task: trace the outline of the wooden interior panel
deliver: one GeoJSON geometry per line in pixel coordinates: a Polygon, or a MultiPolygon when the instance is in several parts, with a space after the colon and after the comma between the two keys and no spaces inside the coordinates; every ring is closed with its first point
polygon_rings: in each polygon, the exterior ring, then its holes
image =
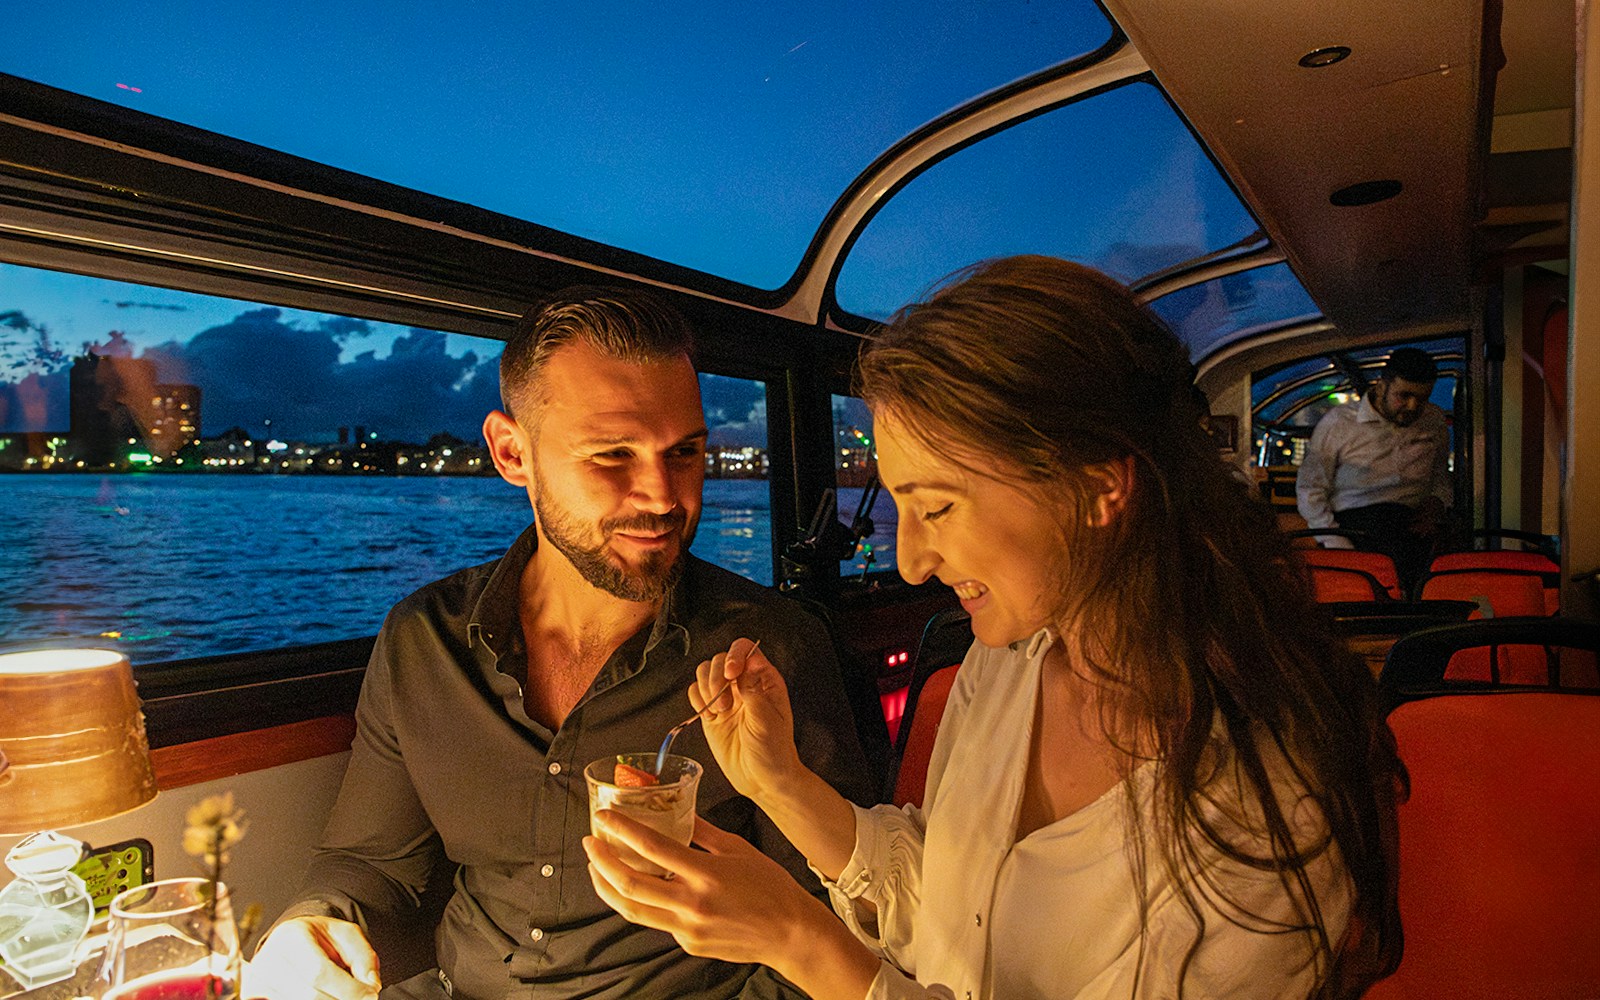
{"type": "Polygon", "coordinates": [[[152,749],[152,757],[158,788],[164,791],[349,750],[355,731],[353,715],[330,716],[152,749]]]}

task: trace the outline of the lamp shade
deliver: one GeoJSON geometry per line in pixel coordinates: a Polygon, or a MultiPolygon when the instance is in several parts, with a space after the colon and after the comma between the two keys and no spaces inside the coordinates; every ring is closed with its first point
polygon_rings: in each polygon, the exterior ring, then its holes
{"type": "Polygon", "coordinates": [[[0,811],[0,835],[17,834],[102,820],[141,806],[155,797],[156,788],[142,716],[129,662],[122,654],[104,650],[44,650],[0,655],[0,811]]]}

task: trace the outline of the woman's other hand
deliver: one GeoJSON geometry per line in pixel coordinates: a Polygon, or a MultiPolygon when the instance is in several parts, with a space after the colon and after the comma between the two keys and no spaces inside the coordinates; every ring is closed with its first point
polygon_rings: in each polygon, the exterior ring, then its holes
{"type": "Polygon", "coordinates": [[[880,963],[821,902],[807,893],[783,868],[742,839],[697,818],[693,840],[704,852],[681,845],[614,811],[604,810],[596,815],[606,833],[668,872],[666,877],[644,874],[627,865],[614,848],[595,837],[584,838],[591,878],[599,897],[629,921],[670,933],[688,954],[732,962],[766,964],[813,996],[865,997],[880,963]]]}

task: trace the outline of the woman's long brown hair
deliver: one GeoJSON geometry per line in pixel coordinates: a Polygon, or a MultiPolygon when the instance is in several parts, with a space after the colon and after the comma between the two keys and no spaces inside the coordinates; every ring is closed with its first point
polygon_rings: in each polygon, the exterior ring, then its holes
{"type": "Polygon", "coordinates": [[[904,308],[862,353],[859,382],[865,402],[959,462],[1003,467],[1057,515],[1060,535],[1058,627],[1074,640],[1075,668],[1100,686],[1104,733],[1132,766],[1142,759],[1157,759],[1154,815],[1134,820],[1151,824],[1159,857],[1136,850],[1136,886],[1149,862],[1164,866],[1200,926],[1188,957],[1191,962],[1205,933],[1198,895],[1227,898],[1199,869],[1207,849],[1279,878],[1300,921],[1248,920],[1262,932],[1307,934],[1322,973],[1316,997],[1351,998],[1398,964],[1401,941],[1395,894],[1394,807],[1405,780],[1368,670],[1332,633],[1271,514],[1230,472],[1204,428],[1186,348],[1118,283],[1098,272],[1055,258],[1028,256],[991,261],[971,267],[926,300],[904,308]],[[1267,851],[1213,827],[1202,814],[1203,795],[1214,778],[1217,721],[1266,833],[1267,851]],[[1332,841],[1354,888],[1346,933],[1332,941],[1305,869],[1332,841]],[[1133,468],[1127,506],[1107,529],[1088,529],[1092,487],[1085,468],[1127,458],[1133,468]],[[1319,805],[1327,834],[1311,845],[1294,836],[1274,782],[1286,761],[1299,788],[1319,805]]]}

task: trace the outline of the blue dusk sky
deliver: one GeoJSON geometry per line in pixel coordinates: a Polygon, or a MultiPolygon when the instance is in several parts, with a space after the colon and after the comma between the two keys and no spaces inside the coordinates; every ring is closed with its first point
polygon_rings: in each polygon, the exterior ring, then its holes
{"type": "MultiPolygon", "coordinates": [[[[541,224],[769,290],[786,282],[834,201],[875,158],[918,127],[979,94],[1099,48],[1114,30],[1093,0],[990,0],[558,3],[502,0],[467,4],[351,0],[321,5],[162,0],[140,3],[58,0],[9,6],[2,72],[541,224]]],[[[913,180],[866,227],[841,272],[838,302],[865,317],[882,318],[950,272],[985,256],[1047,252],[1098,265],[1126,281],[1242,239],[1256,224],[1157,88],[1137,82],[1050,113],[960,151],[913,180]]],[[[440,428],[465,437],[495,398],[491,375],[497,342],[0,265],[0,430],[52,429],[65,401],[40,404],[40,389],[84,348],[155,359],[173,379],[203,381],[205,434],[265,419],[265,409],[296,403],[309,437],[368,390],[383,400],[365,420],[345,413],[332,426],[367,423],[402,437],[422,429],[406,419],[397,386],[430,403],[440,428]]],[[[754,419],[753,387],[707,388],[708,413],[725,415],[730,441],[754,419]]],[[[1212,295],[1204,323],[1169,315],[1181,332],[1210,330],[1249,295],[1212,295]]],[[[1289,313],[1314,311],[1289,275],[1289,313]]]]}

